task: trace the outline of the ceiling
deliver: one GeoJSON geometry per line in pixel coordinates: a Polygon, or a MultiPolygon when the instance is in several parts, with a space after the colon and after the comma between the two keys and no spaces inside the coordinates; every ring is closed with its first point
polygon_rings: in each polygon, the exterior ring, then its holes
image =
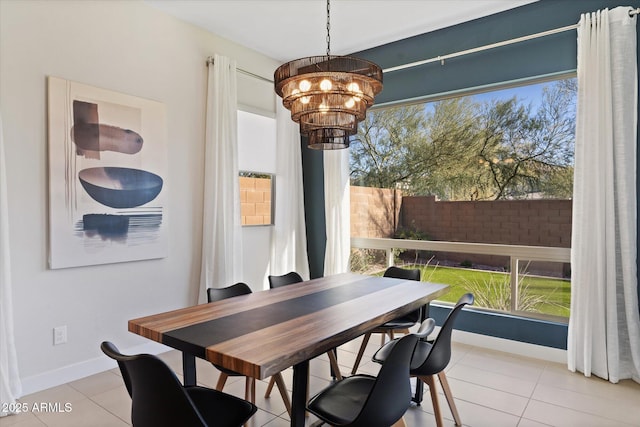
{"type": "MultiPolygon", "coordinates": [[[[326,53],[326,0],[144,0],[149,4],[178,18],[196,25],[218,35],[283,62],[306,56],[322,55],[326,53]]],[[[534,0],[334,0],[330,3],[330,41],[332,54],[344,55],[449,26],[534,2],[534,0]]]]}

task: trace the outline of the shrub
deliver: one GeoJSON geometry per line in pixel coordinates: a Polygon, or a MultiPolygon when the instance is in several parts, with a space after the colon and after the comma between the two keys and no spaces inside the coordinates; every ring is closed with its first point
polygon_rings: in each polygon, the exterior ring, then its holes
{"type": "Polygon", "coordinates": [[[417,228],[413,220],[410,226],[402,226],[398,227],[393,237],[397,239],[414,240],[431,240],[427,233],[417,228]]]}
{"type": "MultiPolygon", "coordinates": [[[[461,278],[464,288],[473,293],[477,305],[482,307],[505,311],[511,311],[511,292],[510,279],[509,275],[503,275],[491,274],[475,279],[461,278]]],[[[518,281],[518,307],[515,308],[520,311],[539,312],[541,305],[548,303],[549,297],[531,292],[530,292],[528,283],[524,281],[525,275],[520,275],[518,281]]]]}
{"type": "Polygon", "coordinates": [[[385,251],[370,249],[356,249],[352,248],[351,250],[349,262],[351,271],[359,273],[368,273],[379,269],[386,264],[386,256],[385,251]]]}

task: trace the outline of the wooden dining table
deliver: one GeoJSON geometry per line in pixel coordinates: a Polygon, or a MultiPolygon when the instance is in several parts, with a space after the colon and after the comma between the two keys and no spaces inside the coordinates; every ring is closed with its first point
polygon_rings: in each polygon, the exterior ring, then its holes
{"type": "Polygon", "coordinates": [[[184,381],[185,385],[196,385],[195,357],[201,358],[255,379],[264,379],[293,366],[293,381],[291,426],[304,426],[309,360],[360,336],[386,322],[415,310],[448,291],[448,286],[434,283],[345,273],[306,281],[291,285],[134,319],[128,322],[129,331],[182,351],[184,381]]]}

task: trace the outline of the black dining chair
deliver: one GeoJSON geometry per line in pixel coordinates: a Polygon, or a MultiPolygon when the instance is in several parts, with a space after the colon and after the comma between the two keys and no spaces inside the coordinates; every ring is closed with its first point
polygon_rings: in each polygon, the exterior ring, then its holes
{"type": "MultiPolygon", "coordinates": [[[[377,333],[382,334],[381,339],[381,346],[384,345],[385,336],[389,336],[393,341],[395,332],[409,333],[409,328],[414,326],[426,317],[423,313],[423,309],[421,308],[386,323],[365,334],[354,363],[351,373],[352,375],[356,373],[368,343],[372,334],[377,333]]],[[[421,273],[421,269],[404,269],[392,266],[386,269],[383,275],[385,277],[395,278],[409,280],[420,281],[421,273]]]]}
{"type": "Polygon", "coordinates": [[[408,334],[396,341],[387,358],[376,377],[364,374],[354,375],[332,384],[310,399],[306,408],[321,420],[332,426],[349,427],[388,427],[393,425],[401,419],[411,403],[410,368],[411,359],[419,339],[425,338],[433,331],[435,324],[434,319],[426,319],[415,334],[408,334]]]}
{"type": "Polygon", "coordinates": [[[184,387],[171,369],[159,358],[151,354],[122,355],[113,343],[106,341],[101,344],[102,351],[111,358],[117,361],[128,392],[132,399],[131,420],[134,427],[240,427],[257,411],[256,406],[244,400],[213,389],[197,386],[184,387]]]}
{"type": "MultiPolygon", "coordinates": [[[[438,401],[435,376],[437,375],[457,426],[462,425],[445,372],[451,357],[451,336],[455,320],[465,305],[472,305],[474,301],[473,294],[467,293],[460,298],[444,322],[435,340],[431,342],[421,339],[416,346],[411,367],[411,376],[418,378],[417,388],[422,386],[422,382],[426,383],[429,387],[436,419],[437,427],[443,426],[442,415],[438,401]]],[[[373,361],[385,365],[398,341],[394,340],[386,344],[374,354],[373,361]]]]}
{"type": "Polygon", "coordinates": [[[269,275],[268,278],[269,284],[271,289],[277,288],[288,285],[301,282],[304,280],[297,272],[293,271],[283,275],[269,275]]]}
{"type": "MultiPolygon", "coordinates": [[[[273,289],[301,282],[304,280],[297,272],[293,271],[283,275],[269,275],[268,278],[270,289],[273,289]]],[[[342,379],[334,348],[327,353],[331,367],[332,375],[338,380],[342,379]]],[[[272,376],[265,393],[265,398],[269,397],[275,383],[276,379],[272,376]]]]}
{"type": "MultiPolygon", "coordinates": [[[[252,293],[251,287],[244,283],[240,282],[230,286],[222,288],[207,288],[207,297],[209,303],[238,296],[252,293]]],[[[281,373],[277,373],[271,377],[270,383],[276,384],[282,397],[284,404],[289,415],[291,414],[291,402],[281,373]]],[[[221,372],[216,386],[216,390],[222,391],[229,376],[244,376],[244,375],[216,364],[212,365],[221,372]]],[[[252,403],[255,403],[255,378],[246,375],[245,384],[245,399],[252,403]]]]}

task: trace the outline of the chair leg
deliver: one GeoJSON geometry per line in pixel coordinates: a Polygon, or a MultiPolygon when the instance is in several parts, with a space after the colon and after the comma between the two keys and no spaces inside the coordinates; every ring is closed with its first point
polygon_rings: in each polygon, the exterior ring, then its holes
{"type": "Polygon", "coordinates": [[[336,355],[333,349],[327,352],[332,370],[337,380],[342,380],[343,378],[341,374],[336,355]]]}
{"type": "Polygon", "coordinates": [[[369,340],[371,336],[371,333],[366,333],[364,336],[363,341],[360,348],[357,356],[352,370],[351,373],[353,375],[355,374],[359,365],[369,340]]]}
{"type": "Polygon", "coordinates": [[[403,417],[391,426],[392,427],[407,427],[407,425],[404,419],[404,415],[403,417]]]}
{"type": "Polygon", "coordinates": [[[226,373],[220,372],[219,378],[216,386],[215,389],[219,391],[222,391],[227,380],[228,376],[226,373]]]}
{"type": "Polygon", "coordinates": [[[291,402],[285,385],[284,380],[281,373],[273,375],[272,377],[280,393],[289,416],[291,416],[291,402]]]}
{"type": "Polygon", "coordinates": [[[443,427],[443,422],[442,415],[438,400],[437,392],[435,384],[436,383],[435,379],[435,375],[431,375],[427,376],[420,376],[419,378],[425,382],[429,386],[429,390],[431,395],[434,412],[437,427],[443,427]]]}
{"type": "Polygon", "coordinates": [[[264,397],[269,398],[271,393],[274,386],[277,386],[279,392],[283,400],[286,410],[291,417],[291,403],[282,374],[278,373],[271,377],[264,397]]]}
{"type": "Polygon", "coordinates": [[[247,376],[246,378],[245,385],[245,400],[246,400],[252,403],[255,403],[255,389],[256,391],[255,383],[255,379],[252,377],[247,376]]]}
{"type": "Polygon", "coordinates": [[[269,398],[273,388],[275,384],[275,376],[272,376],[269,381],[267,389],[264,396],[265,398],[269,398]]]}
{"type": "Polygon", "coordinates": [[[385,339],[388,335],[390,341],[391,341],[395,338],[394,334],[394,330],[384,330],[379,332],[381,335],[381,343],[380,345],[381,347],[385,345],[385,339]]]}
{"type": "Polygon", "coordinates": [[[461,419],[456,407],[455,402],[445,373],[446,372],[442,371],[437,374],[444,392],[447,402],[450,408],[452,414],[454,418],[455,424],[457,427],[462,425],[461,419]]]}

